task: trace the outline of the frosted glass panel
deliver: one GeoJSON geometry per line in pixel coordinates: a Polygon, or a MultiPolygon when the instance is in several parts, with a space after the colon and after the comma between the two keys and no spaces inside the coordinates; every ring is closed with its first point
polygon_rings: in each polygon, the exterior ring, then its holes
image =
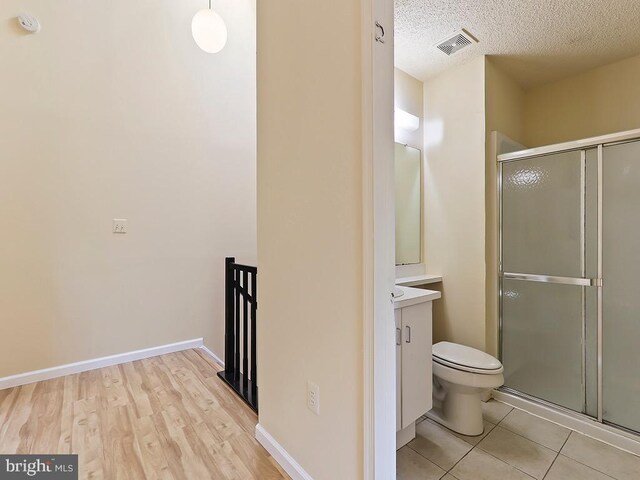
{"type": "Polygon", "coordinates": [[[417,149],[396,143],[395,150],[395,183],[396,191],[395,196],[396,202],[395,207],[396,229],[396,265],[416,264],[421,262],[422,224],[422,197],[421,152],[417,149]]]}
{"type": "Polygon", "coordinates": [[[603,163],[603,342],[604,420],[640,432],[640,407],[638,409],[640,394],[640,143],[634,142],[604,148],[603,163]]]}
{"type": "Polygon", "coordinates": [[[536,274],[569,277],[582,277],[582,261],[584,254],[582,248],[584,187],[585,167],[581,160],[581,151],[575,151],[504,163],[503,168],[503,272],[536,274]]]}
{"type": "Polygon", "coordinates": [[[502,167],[502,222],[503,272],[535,276],[528,280],[502,279],[502,358],[505,369],[505,386],[579,412],[597,416],[597,288],[550,282],[534,275],[574,278],[595,278],[597,274],[597,149],[567,152],[504,163],[502,167]]]}
{"type": "Polygon", "coordinates": [[[583,324],[582,319],[583,291],[592,289],[578,286],[504,279],[502,301],[503,325],[503,342],[502,359],[505,370],[505,386],[576,411],[583,411],[585,398],[582,380],[583,351],[582,346],[583,324]]]}

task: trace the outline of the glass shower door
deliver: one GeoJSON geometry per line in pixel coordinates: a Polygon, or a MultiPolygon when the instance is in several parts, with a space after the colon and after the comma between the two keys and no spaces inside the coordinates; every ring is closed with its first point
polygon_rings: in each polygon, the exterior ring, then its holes
{"type": "Polygon", "coordinates": [[[597,153],[593,151],[572,151],[501,163],[501,355],[505,370],[505,386],[518,391],[579,412],[595,414],[597,363],[585,347],[596,338],[597,298],[593,279],[597,272],[597,217],[589,213],[591,206],[597,206],[597,153]]]}
{"type": "Polygon", "coordinates": [[[603,147],[603,238],[602,242],[603,256],[603,420],[640,433],[640,410],[637,405],[640,398],[640,142],[627,143],[603,147]]]}

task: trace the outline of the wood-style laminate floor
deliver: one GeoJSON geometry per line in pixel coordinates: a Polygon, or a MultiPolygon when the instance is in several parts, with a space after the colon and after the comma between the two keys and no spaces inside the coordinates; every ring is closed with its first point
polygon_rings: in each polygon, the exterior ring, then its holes
{"type": "Polygon", "coordinates": [[[289,478],[253,437],[257,417],[215,374],[221,368],[197,349],[180,352],[40,382],[0,391],[0,453],[59,453],[79,453],[80,478],[115,480],[127,479],[242,480],[270,480],[289,478]]]}

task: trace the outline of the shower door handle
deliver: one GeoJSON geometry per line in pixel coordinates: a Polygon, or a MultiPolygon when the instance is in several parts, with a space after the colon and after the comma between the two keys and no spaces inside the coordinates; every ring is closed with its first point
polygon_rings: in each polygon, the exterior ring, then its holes
{"type": "Polygon", "coordinates": [[[544,283],[549,283],[582,286],[594,286],[598,287],[602,286],[602,278],[591,278],[569,277],[555,276],[531,274],[511,273],[505,272],[500,275],[506,279],[520,280],[544,283]]]}

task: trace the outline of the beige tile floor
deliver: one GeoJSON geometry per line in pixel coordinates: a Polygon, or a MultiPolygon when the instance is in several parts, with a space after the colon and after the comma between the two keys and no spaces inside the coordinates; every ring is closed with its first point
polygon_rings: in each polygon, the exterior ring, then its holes
{"type": "Polygon", "coordinates": [[[504,404],[492,400],[483,405],[485,428],[483,435],[476,437],[469,437],[455,433],[427,419],[417,424],[417,438],[397,452],[397,480],[575,480],[640,480],[640,457],[625,452],[504,404]]]}

